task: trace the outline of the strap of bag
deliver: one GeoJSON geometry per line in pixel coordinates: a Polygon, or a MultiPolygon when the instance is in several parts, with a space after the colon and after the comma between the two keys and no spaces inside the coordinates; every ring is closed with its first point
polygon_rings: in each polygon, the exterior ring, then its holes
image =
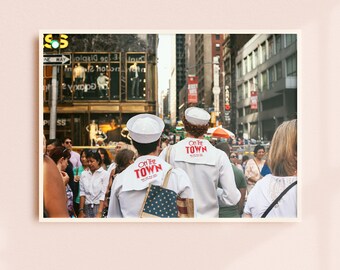
{"type": "Polygon", "coordinates": [[[171,167],[166,174],[164,179],[162,187],[165,188],[167,188],[168,183],[172,169],[171,167]]]}
{"type": "Polygon", "coordinates": [[[170,163],[170,155],[172,147],[172,145],[169,145],[167,148],[167,150],[165,160],[167,163],[170,163]]]}
{"type": "Polygon", "coordinates": [[[267,215],[278,202],[291,188],[297,184],[297,181],[296,181],[292,183],[278,196],[266,210],[261,217],[261,218],[265,218],[267,215]]]}
{"type": "Polygon", "coordinates": [[[256,158],[254,158],[254,161],[258,169],[260,175],[261,175],[261,171],[256,160],[256,158]]]}

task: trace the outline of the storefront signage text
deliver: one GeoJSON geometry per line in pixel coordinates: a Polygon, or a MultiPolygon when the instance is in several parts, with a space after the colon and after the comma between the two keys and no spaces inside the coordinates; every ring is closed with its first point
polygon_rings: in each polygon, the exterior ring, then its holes
{"type": "MultiPolygon", "coordinates": [[[[67,120],[65,119],[57,119],[56,124],[58,126],[66,126],[67,122],[67,120]]],[[[43,126],[48,125],[50,124],[50,120],[43,120],[43,126]]]]}
{"type": "Polygon", "coordinates": [[[119,55],[118,53],[114,53],[112,54],[74,54],[73,61],[76,62],[89,62],[106,63],[112,61],[119,61],[120,59],[119,55]]]}

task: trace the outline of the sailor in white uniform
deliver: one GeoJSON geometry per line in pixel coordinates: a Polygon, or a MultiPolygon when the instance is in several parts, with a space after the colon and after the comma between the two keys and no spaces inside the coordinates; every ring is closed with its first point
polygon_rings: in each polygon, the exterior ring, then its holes
{"type": "MultiPolygon", "coordinates": [[[[137,150],[139,155],[135,162],[115,177],[111,190],[110,201],[108,211],[108,218],[136,218],[140,216],[142,206],[147,189],[150,183],[157,185],[162,185],[165,175],[173,167],[158,156],[160,149],[160,138],[164,127],[164,123],[159,117],[149,114],[140,114],[131,118],[127,123],[127,127],[134,146],[137,150]]],[[[183,198],[194,198],[193,190],[189,179],[186,173],[181,169],[172,169],[167,188],[174,191],[183,198]]]]}
{"type": "Polygon", "coordinates": [[[160,157],[167,161],[176,168],[182,168],[189,176],[194,190],[196,213],[198,218],[219,218],[219,206],[227,206],[236,205],[240,199],[240,193],[235,184],[233,171],[228,157],[224,152],[216,148],[207,140],[202,137],[206,133],[209,126],[210,114],[201,108],[193,107],[189,107],[185,112],[183,119],[184,126],[187,133],[187,138],[172,146],[169,146],[161,152],[160,157]],[[220,183],[221,188],[218,188],[218,183],[220,183]]]}

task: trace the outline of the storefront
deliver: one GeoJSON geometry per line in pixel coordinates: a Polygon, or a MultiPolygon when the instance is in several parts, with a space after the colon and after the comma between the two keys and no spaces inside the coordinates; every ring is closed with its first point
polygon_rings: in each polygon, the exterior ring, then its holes
{"type": "MultiPolygon", "coordinates": [[[[89,145],[90,141],[86,127],[94,120],[101,130],[105,133],[111,129],[110,124],[113,118],[120,127],[124,127],[129,118],[140,113],[156,113],[156,70],[155,63],[148,61],[148,57],[147,53],[139,52],[103,52],[99,53],[71,53],[71,64],[67,65],[62,65],[57,67],[57,97],[56,138],[62,139],[66,136],[71,136],[75,145],[89,145]]],[[[45,138],[49,139],[51,95],[52,87],[52,66],[44,65],[43,70],[43,81],[44,85],[43,89],[44,111],[43,121],[45,138]]]]}

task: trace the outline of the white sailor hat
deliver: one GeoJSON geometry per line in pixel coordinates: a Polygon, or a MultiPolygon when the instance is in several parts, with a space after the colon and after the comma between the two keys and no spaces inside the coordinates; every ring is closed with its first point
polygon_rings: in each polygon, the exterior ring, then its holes
{"type": "Polygon", "coordinates": [[[145,144],[157,141],[160,137],[163,131],[165,125],[161,118],[154,115],[148,114],[139,114],[129,119],[126,126],[129,131],[129,134],[132,139],[133,140],[139,143],[145,144]]]}
{"type": "Polygon", "coordinates": [[[208,112],[201,108],[195,107],[189,107],[185,112],[185,119],[190,123],[194,125],[207,125],[210,119],[210,115],[208,112]]]}

